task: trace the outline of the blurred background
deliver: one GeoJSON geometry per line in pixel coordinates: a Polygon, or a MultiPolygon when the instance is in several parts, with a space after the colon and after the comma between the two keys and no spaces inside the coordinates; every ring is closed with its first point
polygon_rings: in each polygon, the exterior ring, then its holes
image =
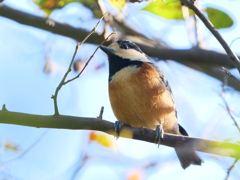
{"type": "MultiPolygon", "coordinates": [[[[54,111],[52,96],[68,67],[78,41],[80,41],[90,32],[104,12],[109,12],[99,26],[96,33],[84,44],[79,49],[74,62],[73,70],[66,79],[74,78],[81,70],[86,62],[103,39],[113,32],[118,32],[105,46],[118,39],[128,39],[138,44],[157,64],[164,72],[172,88],[178,112],[179,122],[186,130],[190,136],[234,143],[239,142],[239,132],[232,119],[230,113],[240,124],[239,94],[240,84],[232,78],[228,77],[221,69],[222,65],[228,69],[235,77],[239,78],[239,73],[225,54],[223,48],[198,18],[194,18],[193,13],[178,1],[170,0],[145,1],[132,3],[121,0],[17,0],[5,0],[0,5],[0,104],[5,104],[9,111],[41,115],[52,115],[54,111]],[[141,44],[154,49],[148,52],[141,44]],[[232,111],[228,111],[225,102],[232,111]]],[[[36,128],[4,124],[0,124],[0,180],[56,180],[95,179],[108,180],[179,179],[212,180],[227,179],[227,171],[236,159],[198,152],[204,162],[201,167],[197,166],[190,166],[187,170],[182,169],[173,149],[163,146],[158,147],[154,144],[121,138],[116,141],[113,137],[104,133],[85,130],[65,130],[36,128]]],[[[108,97],[108,64],[106,55],[99,49],[81,76],[61,89],[58,96],[59,114],[84,117],[98,117],[101,106],[104,106],[103,120],[116,121],[111,108],[108,97]]],[[[236,54],[240,55],[240,2],[236,0],[204,0],[195,2],[199,9],[208,17],[231,48],[236,54]]],[[[235,180],[240,179],[240,162],[237,162],[229,175],[228,179],[235,180]]]]}

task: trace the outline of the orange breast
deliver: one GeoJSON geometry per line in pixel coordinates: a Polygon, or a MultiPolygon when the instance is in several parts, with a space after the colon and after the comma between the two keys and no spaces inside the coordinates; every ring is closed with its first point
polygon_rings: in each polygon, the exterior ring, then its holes
{"type": "Polygon", "coordinates": [[[159,75],[154,68],[149,63],[145,63],[139,68],[132,66],[127,67],[121,70],[114,75],[109,85],[109,95],[113,111],[118,120],[133,127],[146,127],[155,130],[156,126],[161,123],[165,132],[177,134],[178,132],[178,128],[177,119],[175,115],[175,106],[171,98],[170,94],[165,87],[161,82],[159,75]]]}

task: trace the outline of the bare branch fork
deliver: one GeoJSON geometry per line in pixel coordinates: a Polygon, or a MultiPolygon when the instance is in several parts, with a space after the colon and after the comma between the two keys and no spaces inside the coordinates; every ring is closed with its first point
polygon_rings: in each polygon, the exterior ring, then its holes
{"type": "Polygon", "coordinates": [[[94,53],[93,53],[85,64],[83,68],[79,74],[75,77],[63,83],[63,85],[64,85],[78,78],[79,78],[79,77],[85,69],[89,63],[91,59],[92,59],[96,52],[99,48],[99,47],[105,43],[109,38],[111,36],[114,34],[117,34],[114,32],[109,35],[108,36],[105,40],[100,43],[100,45],[97,45],[99,46],[95,49],[94,53]]]}
{"type": "Polygon", "coordinates": [[[219,42],[225,50],[226,52],[229,56],[233,63],[240,73],[240,62],[238,58],[225,41],[220,34],[212,24],[201,12],[194,4],[192,1],[188,0],[179,0],[183,3],[195,12],[195,13],[201,20],[210,31],[215,37],[219,42]]]}
{"type": "MultiPolygon", "coordinates": [[[[0,123],[19,125],[40,128],[53,128],[58,129],[81,130],[92,130],[101,131],[107,133],[111,135],[116,135],[114,129],[114,123],[104,120],[97,118],[78,117],[61,115],[56,116],[50,115],[51,116],[36,115],[21,113],[13,112],[5,110],[0,110],[0,123]]],[[[235,144],[224,142],[220,142],[204,139],[182,136],[165,133],[161,144],[166,146],[173,147],[182,146],[180,147],[192,148],[197,151],[208,153],[240,159],[240,151],[239,153],[240,146],[239,144],[235,144]]],[[[153,143],[155,143],[155,131],[145,128],[135,128],[124,125],[121,131],[120,137],[128,138],[153,143]]]]}
{"type": "Polygon", "coordinates": [[[77,43],[72,59],[66,72],[59,84],[55,91],[55,94],[51,97],[54,101],[54,115],[57,116],[59,115],[59,112],[57,102],[57,98],[59,90],[61,89],[63,85],[65,85],[70,82],[76,79],[80,76],[87,66],[91,59],[92,59],[96,52],[103,43],[106,42],[111,35],[115,34],[116,33],[111,33],[96,49],[89,59],[88,60],[83,68],[79,74],[75,77],[67,81],[65,81],[68,75],[71,71],[71,68],[73,63],[78,50],[81,46],[96,30],[98,26],[102,20],[103,18],[107,13],[105,13],[100,19],[96,25],[92,30],[84,39],[84,40],[79,43],[77,43]]]}

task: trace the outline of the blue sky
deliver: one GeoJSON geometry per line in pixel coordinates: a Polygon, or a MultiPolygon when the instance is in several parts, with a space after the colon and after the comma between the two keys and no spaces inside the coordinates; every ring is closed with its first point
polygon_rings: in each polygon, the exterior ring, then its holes
{"type": "MultiPolygon", "coordinates": [[[[162,178],[177,179],[221,179],[225,177],[227,168],[231,165],[234,159],[199,153],[205,163],[200,167],[192,166],[186,170],[182,170],[173,149],[161,145],[159,149],[153,144],[120,138],[116,142],[116,150],[110,150],[95,143],[89,144],[87,140],[89,131],[81,131],[42,129],[9,125],[0,125],[0,137],[1,145],[8,141],[19,145],[20,153],[13,153],[4,151],[3,147],[0,155],[1,162],[5,162],[19,155],[31,146],[40,136],[41,139],[25,156],[9,163],[3,163],[1,177],[8,175],[14,179],[33,179],[37,180],[70,179],[71,175],[74,170],[79,159],[87,153],[90,158],[78,175],[82,179],[126,179],[128,173],[141,171],[143,176],[153,180],[162,178]],[[157,166],[147,169],[143,167],[152,162],[156,162],[157,166]]],[[[53,102],[51,96],[67,68],[76,44],[74,40],[31,27],[22,25],[0,16],[0,24],[4,24],[0,29],[0,41],[1,57],[0,62],[1,82],[0,104],[6,104],[8,110],[33,114],[49,115],[53,113],[53,102]],[[52,74],[44,74],[43,69],[47,60],[54,66],[52,74]]],[[[222,106],[222,102],[218,94],[221,90],[221,83],[217,80],[172,61],[160,62],[158,64],[167,76],[173,90],[178,110],[179,121],[191,136],[222,141],[232,138],[232,142],[239,140],[239,134],[228,115],[222,106]]],[[[107,60],[104,54],[99,50],[81,77],[73,82],[63,87],[59,94],[59,109],[61,114],[79,116],[96,117],[99,113],[100,107],[105,106],[104,119],[115,121],[109,102],[107,88],[108,71],[106,66],[97,71],[93,68],[107,60]]],[[[148,36],[152,38],[160,38],[164,33],[164,40],[175,48],[186,48],[190,47],[184,23],[176,21],[163,20],[146,12],[141,14],[135,5],[130,5],[126,11],[129,22],[134,25],[148,36]],[[139,19],[149,22],[150,29],[139,23],[139,19]],[[127,14],[132,11],[134,15],[127,14]]],[[[90,29],[96,25],[97,19],[92,19],[91,11],[76,3],[72,3],[66,7],[53,13],[50,18],[63,22],[67,22],[74,26],[86,27],[90,29]]],[[[235,22],[234,26],[228,29],[219,31],[229,45],[233,39],[240,36],[239,13],[240,1],[222,1],[212,0],[211,4],[207,1],[201,1],[203,7],[207,5],[222,8],[231,14],[235,22]]],[[[7,0],[5,4],[36,15],[43,16],[45,14],[28,0],[7,0]]],[[[223,51],[219,44],[203,26],[203,37],[206,42],[205,48],[223,51]]],[[[232,91],[226,97],[236,116],[240,116],[238,103],[240,98],[238,92],[232,91]]],[[[84,60],[88,58],[96,47],[95,45],[84,44],[78,52],[77,57],[84,60]]],[[[240,179],[239,164],[233,171],[231,179],[240,179]]],[[[231,45],[234,52],[240,54],[240,40],[231,45]]],[[[68,77],[72,77],[77,74],[72,72],[68,77]]],[[[237,75],[236,70],[231,71],[237,75]]]]}

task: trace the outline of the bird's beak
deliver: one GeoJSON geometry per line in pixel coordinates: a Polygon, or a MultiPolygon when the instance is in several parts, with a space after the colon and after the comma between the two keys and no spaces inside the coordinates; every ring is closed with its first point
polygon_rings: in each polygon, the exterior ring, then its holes
{"type": "Polygon", "coordinates": [[[107,55],[112,54],[114,54],[114,50],[108,47],[104,46],[100,46],[100,49],[106,53],[107,55]]]}

